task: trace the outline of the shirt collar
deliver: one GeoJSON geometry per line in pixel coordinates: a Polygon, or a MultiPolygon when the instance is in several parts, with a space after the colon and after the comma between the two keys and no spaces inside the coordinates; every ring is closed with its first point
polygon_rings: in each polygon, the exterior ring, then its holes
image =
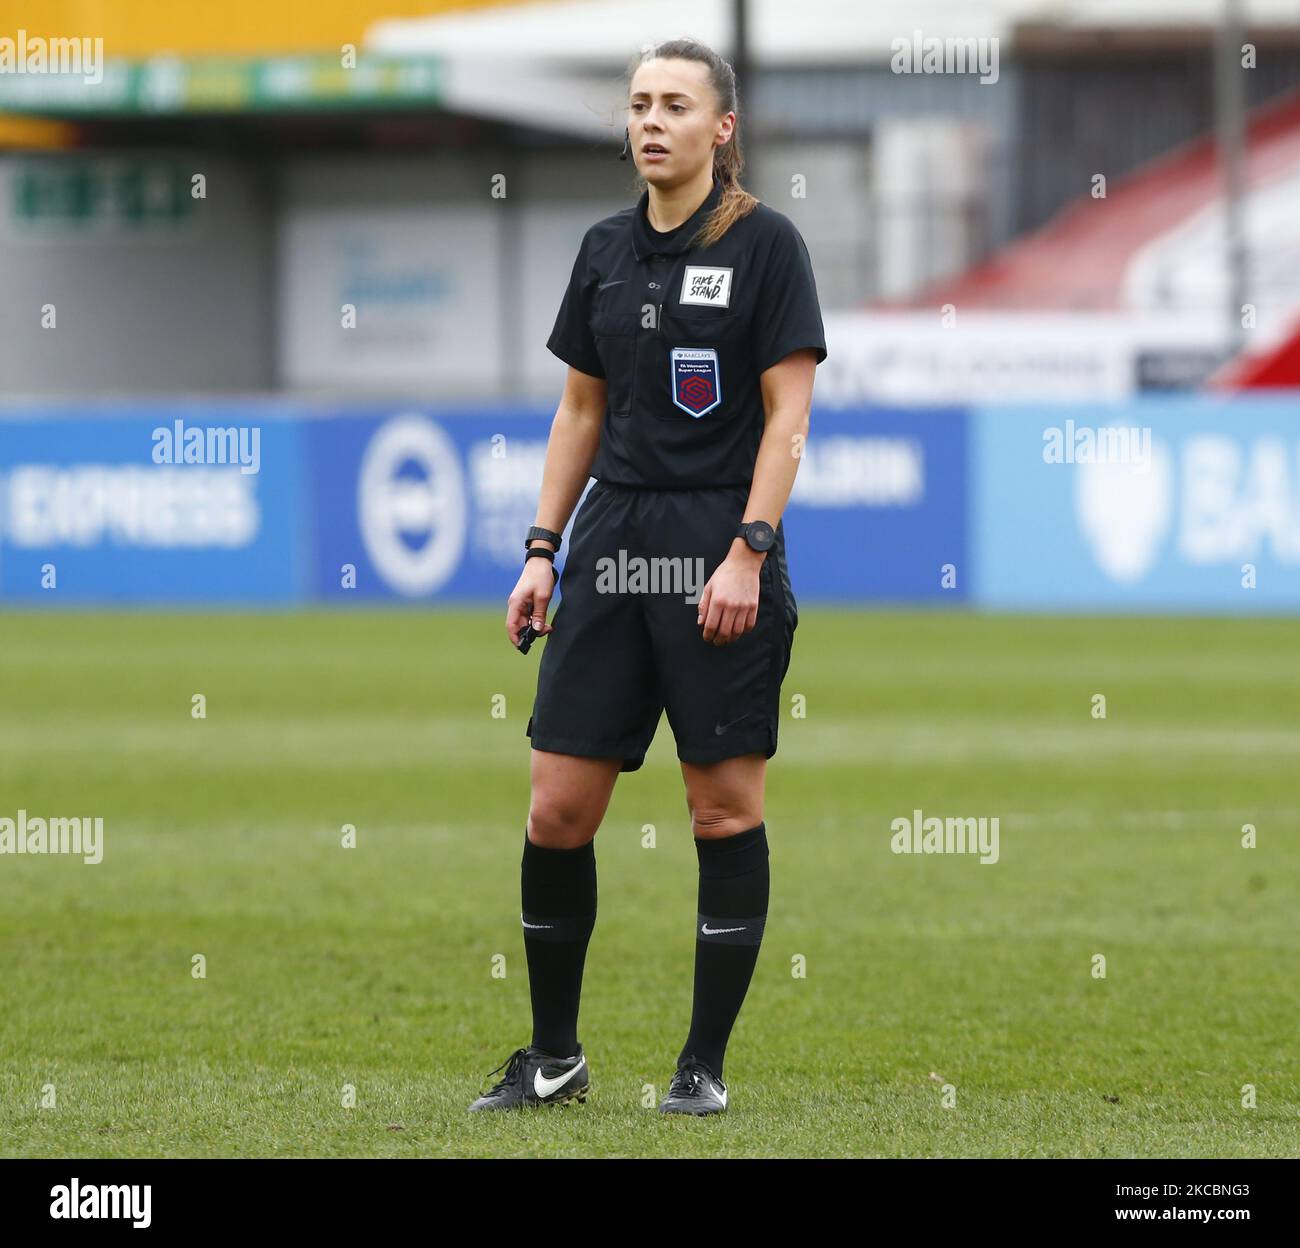
{"type": "Polygon", "coordinates": [[[649,237],[646,213],[649,195],[648,187],[643,191],[634,211],[632,225],[632,242],[634,254],[639,261],[654,253],[675,255],[685,253],[693,236],[716,206],[722,194],[722,181],[715,176],[711,191],[693,215],[678,229],[672,242],[662,243],[649,237]]]}

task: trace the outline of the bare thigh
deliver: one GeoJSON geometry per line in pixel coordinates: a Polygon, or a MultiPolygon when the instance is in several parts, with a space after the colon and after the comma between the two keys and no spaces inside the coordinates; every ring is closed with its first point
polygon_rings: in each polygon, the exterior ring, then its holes
{"type": "Polygon", "coordinates": [[[533,843],[549,848],[567,849],[580,847],[593,839],[607,809],[622,763],[620,758],[598,759],[532,749],[531,754],[531,795],[527,835],[533,843]]]}
{"type": "Polygon", "coordinates": [[[693,835],[702,839],[731,836],[755,827],[763,821],[766,757],[762,754],[743,755],[706,765],[681,763],[693,835]]]}

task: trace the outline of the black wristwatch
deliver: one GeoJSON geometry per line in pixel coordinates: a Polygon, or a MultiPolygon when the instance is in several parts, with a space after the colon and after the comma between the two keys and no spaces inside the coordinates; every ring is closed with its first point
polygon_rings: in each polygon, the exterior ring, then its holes
{"type": "Polygon", "coordinates": [[[534,540],[544,540],[552,543],[558,551],[562,541],[561,535],[539,526],[533,526],[528,529],[524,547],[528,548],[530,543],[534,540]]]}
{"type": "Polygon", "coordinates": [[[745,539],[749,546],[757,552],[766,552],[774,545],[776,536],[774,528],[766,522],[761,520],[754,521],[740,524],[737,535],[745,539]]]}

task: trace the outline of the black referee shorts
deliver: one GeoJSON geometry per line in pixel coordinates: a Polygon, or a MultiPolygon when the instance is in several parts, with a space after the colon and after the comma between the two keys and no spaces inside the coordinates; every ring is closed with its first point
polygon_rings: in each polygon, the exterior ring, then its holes
{"type": "Polygon", "coordinates": [[[722,647],[705,641],[697,618],[699,597],[706,582],[729,552],[748,498],[749,486],[667,489],[626,486],[598,481],[591,486],[575,520],[559,586],[561,597],[543,644],[536,698],[526,732],[534,749],[582,756],[622,758],[622,771],[638,770],[666,708],[680,760],[701,765],[748,753],[776,754],[781,684],[788,667],[798,615],[786,568],[783,528],[760,567],[760,597],[755,628],[722,647]]]}

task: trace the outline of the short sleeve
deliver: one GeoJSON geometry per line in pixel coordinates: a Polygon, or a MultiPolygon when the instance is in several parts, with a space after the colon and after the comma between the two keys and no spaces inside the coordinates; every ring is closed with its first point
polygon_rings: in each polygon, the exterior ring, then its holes
{"type": "Polygon", "coordinates": [[[589,271],[588,258],[590,231],[584,237],[574,264],[569,282],[551,334],[546,345],[551,352],[566,363],[586,374],[600,378],[606,377],[590,326],[592,290],[598,275],[589,271]]]}
{"type": "Polygon", "coordinates": [[[778,215],[779,225],[763,263],[761,284],[752,322],[753,350],[756,369],[759,374],[800,348],[815,348],[819,365],[827,356],[824,330],[810,254],[797,228],[785,215],[778,215]]]}

